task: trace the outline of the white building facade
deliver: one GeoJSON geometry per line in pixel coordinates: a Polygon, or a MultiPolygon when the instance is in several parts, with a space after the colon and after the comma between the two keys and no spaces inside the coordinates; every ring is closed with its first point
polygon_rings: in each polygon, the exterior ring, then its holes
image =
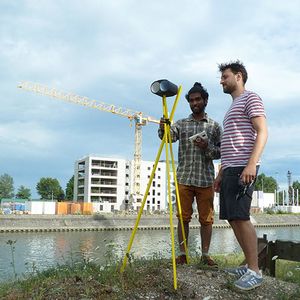
{"type": "MultiPolygon", "coordinates": [[[[133,161],[95,156],[89,155],[75,162],[74,179],[74,201],[83,202],[88,202],[93,203],[93,212],[112,212],[118,210],[122,210],[129,209],[138,210],[141,206],[147,186],[149,182],[154,163],[149,161],[141,161],[141,170],[139,179],[141,195],[133,195],[133,161]]],[[[149,187],[148,195],[145,203],[144,210],[149,211],[166,210],[166,168],[164,162],[159,162],[153,179],[149,187]]]]}
{"type": "Polygon", "coordinates": [[[83,202],[89,202],[93,203],[93,211],[99,211],[112,212],[119,209],[124,201],[126,193],[129,193],[130,177],[130,167],[128,162],[124,159],[120,159],[104,158],[96,156],[87,156],[75,162],[74,183],[74,201],[83,202]]]}
{"type": "MultiPolygon", "coordinates": [[[[145,203],[144,210],[152,212],[157,211],[165,210],[167,206],[166,199],[166,166],[165,162],[158,162],[157,168],[152,181],[150,183],[151,174],[154,166],[154,162],[150,161],[141,161],[141,170],[140,187],[141,195],[137,195],[134,200],[132,204],[134,210],[139,210],[141,206],[141,203],[144,197],[144,193],[146,192],[148,184],[150,184],[147,198],[145,203]]],[[[132,177],[131,186],[133,186],[133,172],[132,177]]],[[[133,160],[131,164],[133,166],[133,160]]]]}

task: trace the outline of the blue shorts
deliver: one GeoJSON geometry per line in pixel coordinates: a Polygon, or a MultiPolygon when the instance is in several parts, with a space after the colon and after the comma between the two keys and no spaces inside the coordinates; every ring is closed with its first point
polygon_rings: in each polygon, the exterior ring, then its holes
{"type": "Polygon", "coordinates": [[[229,167],[224,170],[222,176],[221,186],[220,193],[220,219],[231,221],[234,220],[250,220],[250,211],[254,186],[254,182],[250,185],[245,185],[241,182],[240,177],[244,167],[229,167]]]}

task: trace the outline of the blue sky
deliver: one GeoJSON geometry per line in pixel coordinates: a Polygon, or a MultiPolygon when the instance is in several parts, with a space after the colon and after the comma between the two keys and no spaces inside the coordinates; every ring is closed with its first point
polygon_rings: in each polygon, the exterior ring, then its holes
{"type": "MultiPolygon", "coordinates": [[[[283,188],[287,183],[287,170],[292,171],[292,181],[300,180],[300,100],[300,1],[212,1],[208,0],[196,1],[142,1],[132,0],[96,1],[56,0],[22,1],[0,0],[0,87],[1,91],[0,122],[0,174],[8,173],[14,178],[15,190],[22,184],[30,188],[33,196],[37,197],[35,186],[41,177],[57,178],[64,189],[73,172],[75,160],[89,154],[133,159],[134,141],[134,128],[126,118],[37,95],[16,88],[22,80],[41,83],[55,88],[126,108],[136,110],[157,118],[162,115],[161,99],[150,92],[150,84],[157,79],[166,78],[183,87],[183,96],[196,81],[200,81],[207,89],[210,95],[207,111],[210,116],[221,123],[224,115],[231,102],[230,96],[223,94],[219,81],[218,63],[239,59],[244,62],[249,74],[247,89],[255,91],[263,98],[268,118],[269,140],[262,158],[261,172],[276,179],[283,188]]],[[[156,124],[149,124],[143,128],[143,145],[142,160],[154,160],[159,144],[156,124]]],[[[175,114],[175,120],[187,116],[190,112],[186,101],[182,95],[175,114]]],[[[173,101],[170,97],[170,107],[173,101]]]]}

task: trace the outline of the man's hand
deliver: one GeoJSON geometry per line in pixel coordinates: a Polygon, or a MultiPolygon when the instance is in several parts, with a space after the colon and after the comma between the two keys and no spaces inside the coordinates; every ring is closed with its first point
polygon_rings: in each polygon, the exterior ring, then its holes
{"type": "Polygon", "coordinates": [[[214,182],[214,191],[216,192],[220,192],[222,178],[221,171],[216,178],[214,182]]]}
{"type": "Polygon", "coordinates": [[[164,128],[164,124],[166,123],[166,121],[164,117],[161,117],[159,125],[161,131],[162,130],[163,132],[164,128]]]}
{"type": "Polygon", "coordinates": [[[244,169],[240,177],[242,182],[245,184],[249,184],[255,180],[256,176],[256,165],[252,164],[254,165],[247,165],[244,169]]]}
{"type": "Polygon", "coordinates": [[[208,146],[208,142],[207,140],[203,140],[202,138],[197,137],[194,141],[194,145],[195,145],[200,148],[202,149],[206,149],[208,146]]]}
{"type": "Polygon", "coordinates": [[[163,130],[164,130],[164,124],[171,125],[171,124],[170,120],[163,117],[161,117],[159,125],[160,125],[160,129],[163,130]]]}

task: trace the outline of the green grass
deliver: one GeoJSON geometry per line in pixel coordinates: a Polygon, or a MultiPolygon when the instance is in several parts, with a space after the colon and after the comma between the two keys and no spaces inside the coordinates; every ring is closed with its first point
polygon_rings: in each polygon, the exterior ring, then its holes
{"type": "MultiPolygon", "coordinates": [[[[163,259],[156,255],[149,259],[135,259],[132,255],[129,259],[124,273],[120,273],[121,262],[108,254],[106,266],[100,266],[89,261],[76,262],[75,261],[40,272],[35,269],[27,279],[12,282],[4,284],[0,284],[0,299],[14,300],[31,299],[37,300],[48,299],[101,299],[105,300],[134,299],[142,299],[152,293],[156,293],[153,297],[160,295],[168,295],[169,299],[182,299],[183,295],[181,286],[175,293],[173,285],[173,280],[172,276],[165,276],[164,270],[168,268],[172,270],[171,259],[163,259]]],[[[299,292],[300,290],[300,263],[278,260],[276,263],[276,277],[283,280],[294,282],[299,284],[299,292]]],[[[215,255],[214,258],[218,263],[220,268],[239,265],[243,260],[243,254],[232,254],[228,255],[215,255]]],[[[199,261],[199,257],[191,257],[191,264],[196,266],[199,261]]],[[[231,288],[232,283],[228,282],[227,289],[231,288]]],[[[280,299],[289,299],[282,295],[280,299]]]]}
{"type": "Polygon", "coordinates": [[[64,265],[41,272],[29,278],[22,281],[17,281],[0,285],[0,299],[6,299],[10,300],[35,299],[101,299],[106,300],[131,299],[132,291],[142,297],[148,292],[153,290],[170,294],[174,294],[173,283],[172,278],[165,278],[160,270],[170,264],[170,260],[145,260],[141,259],[135,261],[134,265],[129,263],[124,273],[120,274],[120,264],[116,264],[103,267],[89,262],[81,263],[73,265],[64,265]]]}
{"type": "Polygon", "coordinates": [[[287,281],[297,283],[300,285],[300,262],[298,262],[283,260],[280,259],[276,261],[276,278],[279,278],[285,281],[287,281]]]}

